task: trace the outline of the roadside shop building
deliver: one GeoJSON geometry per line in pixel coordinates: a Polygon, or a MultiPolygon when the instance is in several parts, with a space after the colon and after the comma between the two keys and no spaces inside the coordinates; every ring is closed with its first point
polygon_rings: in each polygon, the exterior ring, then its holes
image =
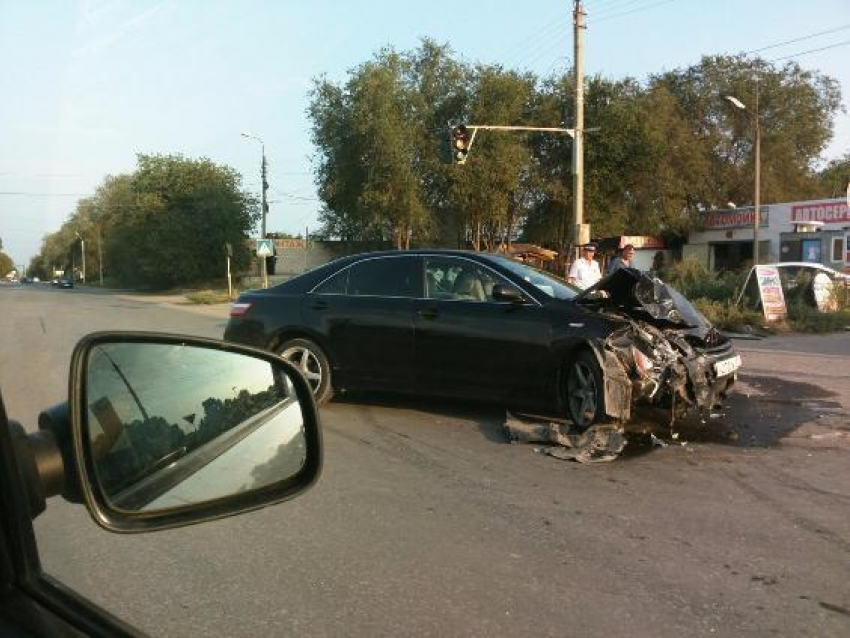
{"type": "MultiPolygon", "coordinates": [[[[850,209],[845,198],[773,204],[762,206],[759,230],[759,254],[761,263],[771,263],[799,261],[823,264],[839,271],[850,271],[850,209]]],[[[753,229],[754,215],[753,207],[706,211],[701,214],[701,228],[689,234],[688,241],[683,247],[683,258],[693,258],[713,271],[736,270],[752,264],[753,229]]]]}

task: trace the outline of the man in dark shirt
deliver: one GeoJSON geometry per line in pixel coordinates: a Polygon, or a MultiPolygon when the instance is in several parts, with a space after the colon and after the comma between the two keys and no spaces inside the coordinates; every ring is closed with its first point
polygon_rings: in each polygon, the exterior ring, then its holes
{"type": "Polygon", "coordinates": [[[634,246],[632,244],[628,244],[621,249],[620,255],[616,257],[610,262],[607,273],[609,275],[613,273],[618,269],[622,267],[632,267],[632,260],[635,250],[634,246]]]}

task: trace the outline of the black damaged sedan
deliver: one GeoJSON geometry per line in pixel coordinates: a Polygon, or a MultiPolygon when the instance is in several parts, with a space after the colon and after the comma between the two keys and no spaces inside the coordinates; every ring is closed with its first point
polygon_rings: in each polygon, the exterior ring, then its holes
{"type": "Polygon", "coordinates": [[[636,407],[647,406],[669,410],[675,418],[689,409],[716,408],[733,385],[741,360],[730,344],[684,297],[658,280],[624,267],[584,292],[562,280],[500,255],[457,251],[423,250],[418,251],[370,253],[343,258],[272,288],[243,293],[233,305],[224,339],[273,350],[299,367],[311,385],[318,401],[327,400],[333,392],[358,389],[387,390],[422,395],[470,398],[498,402],[510,408],[569,417],[579,430],[605,420],[629,422],[636,407]]]}

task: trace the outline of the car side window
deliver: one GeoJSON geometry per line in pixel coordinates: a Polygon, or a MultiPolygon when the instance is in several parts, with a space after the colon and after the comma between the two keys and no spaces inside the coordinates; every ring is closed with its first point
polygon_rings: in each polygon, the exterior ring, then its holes
{"type": "Polygon", "coordinates": [[[426,281],[426,298],[432,299],[478,301],[493,301],[492,290],[496,283],[508,283],[499,278],[492,272],[468,260],[434,257],[426,259],[425,269],[426,281]]]}
{"type": "Polygon", "coordinates": [[[316,293],[321,294],[347,294],[349,276],[350,268],[345,268],[320,284],[315,290],[316,293]]]}
{"type": "Polygon", "coordinates": [[[421,275],[417,266],[419,262],[416,258],[391,256],[364,260],[355,264],[350,267],[347,291],[349,295],[359,296],[414,297],[418,296],[420,285],[418,281],[421,275]]]}

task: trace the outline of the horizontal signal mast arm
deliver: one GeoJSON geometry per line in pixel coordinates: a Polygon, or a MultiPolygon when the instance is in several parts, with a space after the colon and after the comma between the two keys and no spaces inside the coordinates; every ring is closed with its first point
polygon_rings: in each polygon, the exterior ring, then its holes
{"type": "Polygon", "coordinates": [[[521,131],[550,132],[556,132],[569,134],[570,136],[574,136],[574,129],[551,127],[510,126],[490,125],[466,125],[467,129],[476,130],[480,129],[483,130],[521,131]]]}

